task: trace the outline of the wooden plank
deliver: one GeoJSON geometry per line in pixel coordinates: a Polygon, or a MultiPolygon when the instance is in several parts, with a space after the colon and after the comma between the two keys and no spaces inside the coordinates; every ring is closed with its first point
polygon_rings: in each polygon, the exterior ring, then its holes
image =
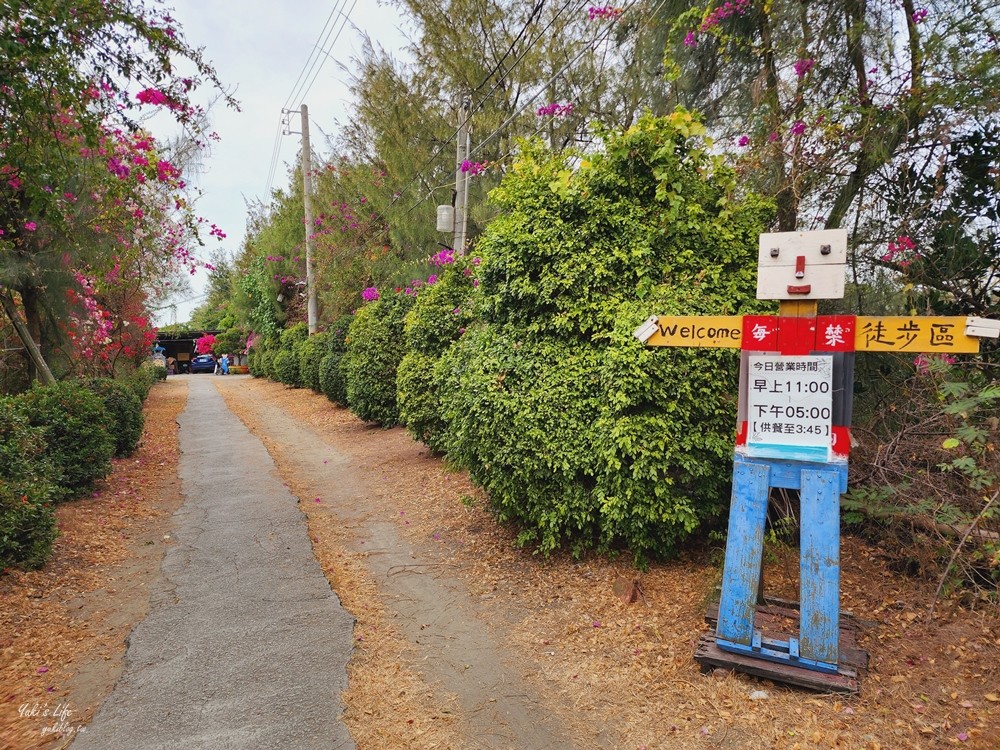
{"type": "MultiPolygon", "coordinates": [[[[774,640],[786,640],[791,636],[797,636],[799,617],[797,610],[780,606],[762,605],[757,608],[754,619],[754,629],[761,631],[763,638],[774,640]]],[[[858,624],[852,615],[840,617],[839,640],[839,663],[843,666],[862,672],[867,669],[870,657],[867,651],[860,648],[857,643],[858,624]]],[[[705,620],[714,633],[717,624],[718,603],[712,603],[706,611],[705,620]]]]}
{"type": "Polygon", "coordinates": [[[805,232],[765,233],[759,238],[757,299],[800,300],[837,299],[844,297],[846,260],[846,231],[837,229],[805,232]],[[798,290],[794,293],[789,290],[789,286],[798,290]]]}
{"type": "Polygon", "coordinates": [[[718,631],[719,637],[749,646],[753,633],[753,617],[756,601],[756,592],[762,561],[764,530],[769,491],[768,477],[770,468],[765,464],[735,463],[734,467],[732,496],[719,612],[718,631]]]}
{"type": "Polygon", "coordinates": [[[740,348],[742,337],[742,316],[659,316],[658,329],[646,342],[647,346],[734,348],[740,348]]]}
{"type": "Polygon", "coordinates": [[[713,635],[705,634],[699,640],[695,653],[695,659],[703,668],[712,667],[739,671],[755,676],[818,691],[854,694],[860,692],[860,682],[856,671],[843,667],[835,674],[829,674],[788,665],[765,661],[723,651],[717,647],[713,635]]]}
{"type": "Polygon", "coordinates": [[[918,353],[975,353],[979,351],[980,339],[965,334],[967,317],[901,316],[870,317],[858,316],[855,335],[855,347],[857,351],[896,351],[918,353]]]}
{"type": "Polygon", "coordinates": [[[837,472],[807,469],[802,472],[800,539],[800,581],[801,590],[800,649],[803,657],[821,662],[838,663],[840,570],[839,547],[839,485],[837,472]]]}

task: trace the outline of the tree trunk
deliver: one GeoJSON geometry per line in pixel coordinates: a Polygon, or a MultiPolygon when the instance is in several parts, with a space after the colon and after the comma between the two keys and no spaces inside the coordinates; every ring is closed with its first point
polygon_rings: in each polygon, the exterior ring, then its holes
{"type": "Polygon", "coordinates": [[[22,342],[28,354],[35,369],[37,379],[48,385],[54,385],[56,381],[46,363],[36,343],[25,324],[21,319],[14,301],[9,292],[5,288],[0,294],[0,303],[13,326],[19,338],[22,342]]]}

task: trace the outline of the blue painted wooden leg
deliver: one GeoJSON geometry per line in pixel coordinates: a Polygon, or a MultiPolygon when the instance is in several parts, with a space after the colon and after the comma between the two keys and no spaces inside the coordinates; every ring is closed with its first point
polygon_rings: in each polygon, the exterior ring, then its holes
{"type": "Polygon", "coordinates": [[[769,466],[763,463],[737,462],[734,466],[733,485],[718,623],[716,634],[718,638],[751,647],[753,632],[757,588],[761,569],[764,531],[769,491],[769,466]]]}
{"type": "Polygon", "coordinates": [[[803,658],[834,664],[838,664],[839,648],[839,593],[840,571],[839,559],[840,515],[839,511],[840,475],[837,471],[813,470],[803,470],[800,497],[801,508],[800,569],[800,653],[803,658]]]}

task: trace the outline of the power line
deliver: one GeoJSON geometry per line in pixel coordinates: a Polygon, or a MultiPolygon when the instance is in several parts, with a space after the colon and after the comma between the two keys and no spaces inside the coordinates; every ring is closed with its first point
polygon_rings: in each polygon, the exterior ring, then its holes
{"type": "MultiPolygon", "coordinates": [[[[476,147],[471,150],[469,157],[473,156],[491,141],[519,116],[523,113],[525,109],[537,100],[547,89],[555,81],[587,52],[593,50],[599,42],[605,41],[615,26],[609,23],[603,33],[596,35],[593,41],[587,45],[574,57],[567,61],[565,65],[530,97],[492,133],[478,143],[476,147]]],[[[639,0],[635,0],[622,10],[626,12],[636,5],[639,0]]]]}
{"type": "MultiPolygon", "coordinates": [[[[598,44],[607,40],[614,28],[614,24],[608,24],[607,28],[594,36],[575,57],[569,59],[565,65],[543,85],[493,132],[470,152],[470,157],[479,151],[497,136],[545,92],[547,88],[588,52],[593,50],[598,44]]],[[[452,135],[419,167],[416,175],[398,191],[385,209],[376,213],[371,222],[384,220],[388,211],[400,201],[404,192],[418,180],[427,182],[422,173],[425,168],[437,158],[456,136],[452,135]]],[[[508,71],[513,71],[538,40],[573,1],[569,0],[557,12],[542,31],[530,42],[508,71]]],[[[403,216],[407,216],[432,197],[435,192],[451,184],[447,183],[436,188],[430,189],[427,194],[407,209],[403,216]]],[[[381,226],[362,233],[359,242],[369,241],[391,230],[386,226],[381,226]]],[[[499,86],[500,81],[484,98],[479,106],[472,108],[469,117],[482,106],[499,86]]],[[[640,0],[633,0],[622,12],[627,12],[638,4],[640,0]]],[[[640,28],[645,28],[653,18],[651,13],[640,28]]],[[[531,136],[537,135],[545,126],[543,122],[531,136]]],[[[598,70],[593,82],[598,79],[603,71],[598,70]]],[[[500,158],[505,158],[514,152],[512,150],[500,158]]],[[[657,7],[663,5],[667,0],[661,0],[657,7]]]]}
{"type": "MultiPolygon", "coordinates": [[[[460,123],[456,133],[443,142],[416,171],[415,176],[398,191],[400,197],[411,186],[418,181],[427,182],[422,173],[454,140],[459,130],[470,122],[473,115],[483,107],[493,93],[498,89],[502,82],[498,80],[494,87],[471,108],[464,121],[460,123]]],[[[542,30],[529,41],[525,48],[507,71],[509,75],[523,60],[525,56],[574,1],[568,0],[563,5],[553,16],[542,30]]],[[[510,48],[512,50],[518,40],[522,39],[524,35],[544,1],[542,0],[532,11],[517,38],[510,48]]],[[[510,49],[493,70],[476,89],[480,89],[496,71],[509,54],[510,49]]],[[[435,191],[441,188],[432,188],[421,202],[425,201],[435,191]]],[[[395,198],[386,209],[391,208],[399,199],[395,198]]],[[[416,206],[413,206],[405,215],[409,214],[416,206]]]]}
{"type": "Polygon", "coordinates": [[[350,19],[350,15],[357,4],[357,0],[353,0],[351,7],[346,14],[340,13],[342,19],[340,27],[328,47],[325,43],[321,51],[324,54],[322,60],[316,68],[312,78],[308,85],[298,98],[305,99],[315,82],[327,59],[332,57],[331,52],[347,24],[350,19]]]}
{"type": "Polygon", "coordinates": [[[295,101],[305,99],[318,77],[327,59],[332,57],[331,53],[350,19],[350,15],[358,3],[354,0],[349,9],[343,13],[347,0],[341,0],[331,11],[304,66],[283,106],[278,132],[275,137],[271,163],[269,170],[267,184],[267,193],[270,194],[280,154],[281,125],[289,110],[290,105],[295,101]],[[337,15],[341,24],[337,29],[337,21],[330,22],[337,15]]]}
{"type": "MultiPolygon", "coordinates": [[[[319,57],[318,50],[322,48],[321,41],[335,15],[340,13],[340,9],[335,6],[331,11],[318,36],[303,67],[298,76],[289,95],[282,106],[283,110],[288,109],[291,105],[301,87],[303,80],[309,76],[319,57]]],[[[346,0],[338,0],[338,4],[346,3],[346,0]]]]}

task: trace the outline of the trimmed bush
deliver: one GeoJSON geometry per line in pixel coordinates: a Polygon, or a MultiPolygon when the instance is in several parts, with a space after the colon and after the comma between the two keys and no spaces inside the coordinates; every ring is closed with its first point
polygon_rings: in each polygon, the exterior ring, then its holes
{"type": "Polygon", "coordinates": [[[275,379],[285,384],[296,388],[301,387],[301,383],[299,375],[299,360],[294,352],[286,349],[282,349],[274,356],[273,368],[275,379]]]}
{"type": "Polygon", "coordinates": [[[361,419],[388,427],[398,424],[399,416],[396,393],[396,370],[405,352],[405,343],[399,334],[406,313],[413,304],[413,297],[397,293],[386,295],[376,301],[365,304],[357,311],[349,329],[343,365],[347,384],[347,398],[350,409],[361,419]]]}
{"type": "Polygon", "coordinates": [[[281,349],[292,351],[296,345],[306,341],[309,337],[308,327],[306,323],[298,323],[280,332],[280,345],[281,349]]]}
{"type": "Polygon", "coordinates": [[[42,429],[29,426],[27,418],[14,399],[0,397],[0,571],[11,566],[38,568],[50,557],[53,542],[57,535],[55,515],[52,503],[57,490],[53,482],[53,468],[46,455],[46,448],[42,429]]]}
{"type": "Polygon", "coordinates": [[[759,197],[736,192],[736,177],[700,138],[705,129],[690,115],[680,110],[667,118],[643,117],[627,131],[600,133],[604,154],[552,154],[539,145],[524,145],[514,166],[491,196],[500,211],[479,242],[482,320],[449,349],[434,372],[446,428],[442,441],[450,460],[468,469],[474,481],[486,488],[498,517],[521,525],[520,539],[545,553],[565,545],[576,555],[587,549],[629,548],[637,563],[674,553],[680,542],[727,506],[735,414],[738,353],[725,350],[648,348],[631,333],[649,314],[728,314],[771,311],[772,306],[754,299],[757,240],[773,214],[773,206],[759,197]]]}
{"type": "Polygon", "coordinates": [[[269,349],[265,349],[256,356],[256,360],[258,369],[257,375],[264,378],[276,380],[274,372],[274,361],[276,353],[269,349]]]}
{"type": "Polygon", "coordinates": [[[16,400],[29,425],[41,429],[46,445],[46,455],[55,468],[55,477],[60,489],[60,499],[76,496],[90,489],[95,481],[109,475],[116,442],[109,429],[115,429],[101,399],[78,382],[68,381],[49,386],[35,385],[28,391],[17,396],[16,400]]]}
{"type": "Polygon", "coordinates": [[[321,393],[320,376],[320,362],[329,351],[329,335],[325,333],[317,333],[295,346],[295,351],[298,357],[299,377],[302,386],[321,393]]]}
{"type": "Polygon", "coordinates": [[[478,296],[474,272],[480,262],[478,258],[459,257],[439,273],[436,283],[422,287],[411,310],[406,314],[404,334],[408,351],[397,369],[397,395],[401,421],[413,437],[439,452],[443,448],[440,434],[446,425],[440,414],[440,405],[436,382],[433,374],[439,358],[462,334],[475,319],[475,309],[478,296]]]}
{"type": "Polygon", "coordinates": [[[321,360],[320,371],[320,384],[321,392],[326,395],[329,400],[343,406],[347,406],[346,378],[342,366],[344,356],[343,352],[330,352],[321,360]]]}
{"type": "Polygon", "coordinates": [[[350,325],[354,319],[354,313],[349,313],[341,316],[331,325],[326,332],[328,336],[327,340],[330,353],[342,353],[346,351],[347,347],[346,341],[349,331],[350,325]]]}
{"type": "Polygon", "coordinates": [[[144,402],[154,383],[166,378],[166,369],[155,365],[143,365],[130,372],[118,381],[130,388],[135,395],[139,398],[141,402],[144,402]]]}
{"type": "Polygon", "coordinates": [[[441,414],[441,406],[433,371],[440,358],[431,355],[411,350],[404,356],[397,369],[397,393],[401,422],[414,438],[426,444],[436,452],[441,452],[444,448],[441,436],[447,425],[441,414]]]}
{"type": "Polygon", "coordinates": [[[132,387],[123,382],[109,379],[97,378],[85,382],[86,387],[101,398],[110,418],[110,428],[115,441],[115,457],[122,457],[131,455],[137,447],[141,438],[144,424],[144,417],[142,407],[143,402],[132,387]]]}

